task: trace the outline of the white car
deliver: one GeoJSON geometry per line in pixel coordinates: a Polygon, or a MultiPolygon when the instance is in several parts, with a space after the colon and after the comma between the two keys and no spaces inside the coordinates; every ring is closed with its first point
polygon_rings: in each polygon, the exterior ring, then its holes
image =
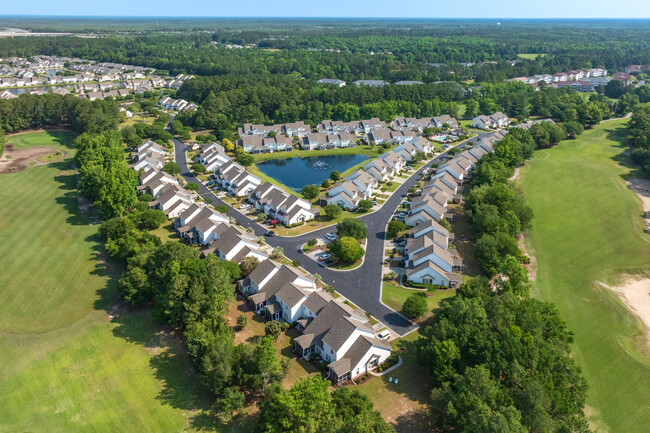
{"type": "Polygon", "coordinates": [[[397,214],[396,217],[397,218],[403,218],[407,215],[405,214],[407,213],[401,212],[397,214]]]}
{"type": "Polygon", "coordinates": [[[319,259],[323,261],[326,261],[331,258],[331,254],[327,253],[326,253],[319,255],[319,259]]]}
{"type": "Polygon", "coordinates": [[[325,235],[325,239],[329,241],[333,241],[336,240],[337,236],[333,233],[328,233],[325,235]]]}
{"type": "Polygon", "coordinates": [[[378,339],[382,340],[386,340],[390,338],[391,336],[391,335],[390,331],[385,330],[385,331],[380,332],[377,336],[378,339]]]}

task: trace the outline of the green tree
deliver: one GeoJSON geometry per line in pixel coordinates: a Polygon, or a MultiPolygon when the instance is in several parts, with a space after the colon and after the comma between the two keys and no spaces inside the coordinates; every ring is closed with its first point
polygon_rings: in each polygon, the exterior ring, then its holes
{"type": "Polygon", "coordinates": [[[215,403],[215,409],[223,418],[226,421],[230,420],[234,412],[239,410],[245,406],[245,394],[239,390],[239,387],[235,386],[230,386],[225,389],[220,397],[218,397],[215,403]]]}
{"type": "Polygon", "coordinates": [[[371,201],[369,200],[360,200],[358,204],[358,208],[366,212],[371,209],[372,209],[373,205],[371,201]]]}
{"type": "Polygon", "coordinates": [[[340,237],[351,237],[357,240],[361,240],[367,238],[368,234],[367,228],[363,222],[357,219],[353,218],[345,218],[337,224],[337,231],[340,237]]]}
{"type": "Polygon", "coordinates": [[[154,209],[148,209],[146,210],[132,213],[127,216],[134,221],[138,229],[145,230],[154,230],[160,227],[163,223],[167,221],[167,217],[162,211],[154,209]]]}
{"type": "Polygon", "coordinates": [[[245,153],[240,153],[235,158],[238,163],[245,167],[247,167],[251,165],[255,162],[255,160],[253,156],[245,153]]]}
{"type": "Polygon", "coordinates": [[[330,175],[330,179],[335,182],[340,180],[341,178],[341,176],[339,172],[335,170],[330,175]]]}
{"type": "Polygon", "coordinates": [[[190,191],[194,191],[195,192],[199,190],[201,186],[195,183],[188,183],[186,184],[185,184],[184,188],[190,191]]]}
{"type": "Polygon", "coordinates": [[[583,125],[578,122],[573,121],[569,121],[564,123],[564,126],[567,133],[568,137],[573,138],[583,133],[584,129],[583,125]]]}
{"type": "Polygon", "coordinates": [[[334,259],[345,264],[353,263],[360,259],[364,256],[365,252],[359,243],[354,237],[343,236],[329,244],[329,249],[334,259]]]}
{"type": "Polygon", "coordinates": [[[275,341],[280,336],[283,331],[283,329],[280,322],[279,322],[275,320],[272,320],[265,323],[265,335],[267,336],[271,336],[275,341]]]}
{"type": "Polygon", "coordinates": [[[278,246],[274,247],[270,255],[270,258],[274,259],[278,259],[281,258],[284,254],[283,248],[281,246],[278,246]]]}
{"type": "Polygon", "coordinates": [[[471,99],[466,102],[466,107],[464,115],[464,117],[469,118],[473,118],[477,116],[478,116],[479,104],[476,100],[471,99]]]}
{"type": "Polygon", "coordinates": [[[271,388],[260,405],[260,419],[259,431],[267,433],[295,432],[310,433],[333,432],[342,427],[340,424],[336,423],[336,408],[332,403],[332,399],[329,390],[330,382],[319,376],[313,376],[297,381],[287,392],[280,386],[271,388]]]}
{"type": "Polygon", "coordinates": [[[260,339],[259,344],[254,348],[252,360],[254,360],[256,373],[254,378],[255,382],[254,388],[262,390],[270,385],[279,381],[283,378],[286,372],[285,368],[278,359],[276,351],[274,338],[270,334],[260,339]]]}
{"type": "Polygon", "coordinates": [[[224,148],[227,152],[233,152],[235,149],[235,147],[233,143],[228,139],[225,138],[221,141],[224,148]]]}
{"type": "Polygon", "coordinates": [[[243,258],[240,263],[241,273],[241,278],[245,278],[256,268],[259,263],[259,259],[251,256],[246,256],[248,257],[243,258]]]}
{"type": "Polygon", "coordinates": [[[480,366],[475,368],[468,368],[463,375],[456,375],[452,382],[433,390],[432,395],[431,411],[436,414],[434,422],[438,429],[445,431],[474,431],[516,433],[524,433],[528,431],[521,423],[521,414],[515,407],[508,403],[509,399],[499,387],[498,383],[490,378],[489,372],[484,367],[480,366]]]}
{"type": "Polygon", "coordinates": [[[180,173],[181,172],[181,168],[180,167],[177,163],[173,162],[169,162],[164,165],[162,169],[163,171],[172,175],[176,175],[180,173]]]}
{"type": "Polygon", "coordinates": [[[426,298],[423,294],[415,293],[407,297],[402,307],[402,311],[407,318],[412,319],[422,317],[426,313],[428,308],[428,304],[426,298]]]}
{"type": "Polygon", "coordinates": [[[405,223],[404,222],[393,219],[388,223],[387,228],[387,233],[389,238],[395,238],[398,234],[399,233],[407,229],[407,227],[405,223]]]}
{"type": "Polygon", "coordinates": [[[205,173],[207,171],[205,166],[203,164],[199,163],[193,163],[190,167],[190,169],[194,172],[201,174],[205,173]]]}
{"type": "Polygon", "coordinates": [[[246,316],[242,314],[241,314],[237,317],[236,322],[236,324],[239,329],[242,329],[246,327],[247,323],[248,320],[246,316]]]}
{"type": "Polygon", "coordinates": [[[338,218],[341,215],[342,211],[341,207],[335,204],[328,204],[322,209],[325,214],[330,220],[338,218]]]}
{"type": "Polygon", "coordinates": [[[302,188],[302,189],[301,193],[305,199],[310,200],[311,200],[317,197],[320,193],[320,189],[318,186],[314,185],[307,185],[302,188]]]}

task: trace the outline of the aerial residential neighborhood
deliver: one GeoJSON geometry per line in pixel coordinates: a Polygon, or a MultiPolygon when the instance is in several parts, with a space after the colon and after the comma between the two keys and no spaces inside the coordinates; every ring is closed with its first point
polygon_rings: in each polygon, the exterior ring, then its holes
{"type": "Polygon", "coordinates": [[[645,433],[650,422],[650,350],[646,344],[650,330],[650,5],[636,1],[623,5],[593,1],[492,4],[370,1],[336,2],[105,2],[82,4],[35,1],[3,4],[0,27],[0,432],[439,433],[448,432],[645,433]]]}

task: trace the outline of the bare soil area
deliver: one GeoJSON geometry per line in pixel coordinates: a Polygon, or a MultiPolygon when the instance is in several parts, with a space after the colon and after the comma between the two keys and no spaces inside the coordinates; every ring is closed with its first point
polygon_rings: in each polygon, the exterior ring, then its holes
{"type": "Polygon", "coordinates": [[[650,232],[650,180],[634,178],[627,181],[627,184],[630,189],[635,192],[642,202],[644,212],[644,216],[646,223],[646,227],[649,234],[650,232]]]}
{"type": "Polygon", "coordinates": [[[65,153],[61,152],[60,158],[42,161],[38,159],[57,153],[53,147],[45,146],[32,147],[24,149],[17,149],[11,144],[6,144],[4,153],[0,159],[0,174],[12,173],[21,171],[25,169],[29,166],[34,166],[43,165],[60,160],[65,158],[65,153]]]}
{"type": "Polygon", "coordinates": [[[534,282],[536,278],[537,268],[537,263],[536,258],[526,247],[525,241],[528,236],[528,232],[517,236],[518,246],[522,250],[524,254],[530,258],[530,264],[522,265],[526,270],[527,268],[529,279],[534,282]]]}
{"type": "Polygon", "coordinates": [[[637,276],[627,276],[623,281],[622,285],[615,287],[607,285],[601,282],[601,285],[615,292],[626,307],[640,318],[645,325],[646,329],[645,337],[648,349],[650,352],[650,278],[640,278],[637,276]]]}

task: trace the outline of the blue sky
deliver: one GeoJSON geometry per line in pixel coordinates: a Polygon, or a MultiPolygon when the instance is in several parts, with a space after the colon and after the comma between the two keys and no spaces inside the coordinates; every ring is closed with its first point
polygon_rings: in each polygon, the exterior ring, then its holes
{"type": "Polygon", "coordinates": [[[160,16],[240,17],[244,16],[267,17],[372,17],[397,18],[404,17],[427,18],[574,18],[650,18],[650,0],[628,0],[621,3],[609,0],[548,0],[535,2],[523,0],[458,0],[454,1],[428,0],[301,0],[238,0],[234,1],[212,0],[67,0],[60,1],[44,0],[20,1],[16,0],[0,0],[0,15],[64,15],[87,16],[160,16]]]}

